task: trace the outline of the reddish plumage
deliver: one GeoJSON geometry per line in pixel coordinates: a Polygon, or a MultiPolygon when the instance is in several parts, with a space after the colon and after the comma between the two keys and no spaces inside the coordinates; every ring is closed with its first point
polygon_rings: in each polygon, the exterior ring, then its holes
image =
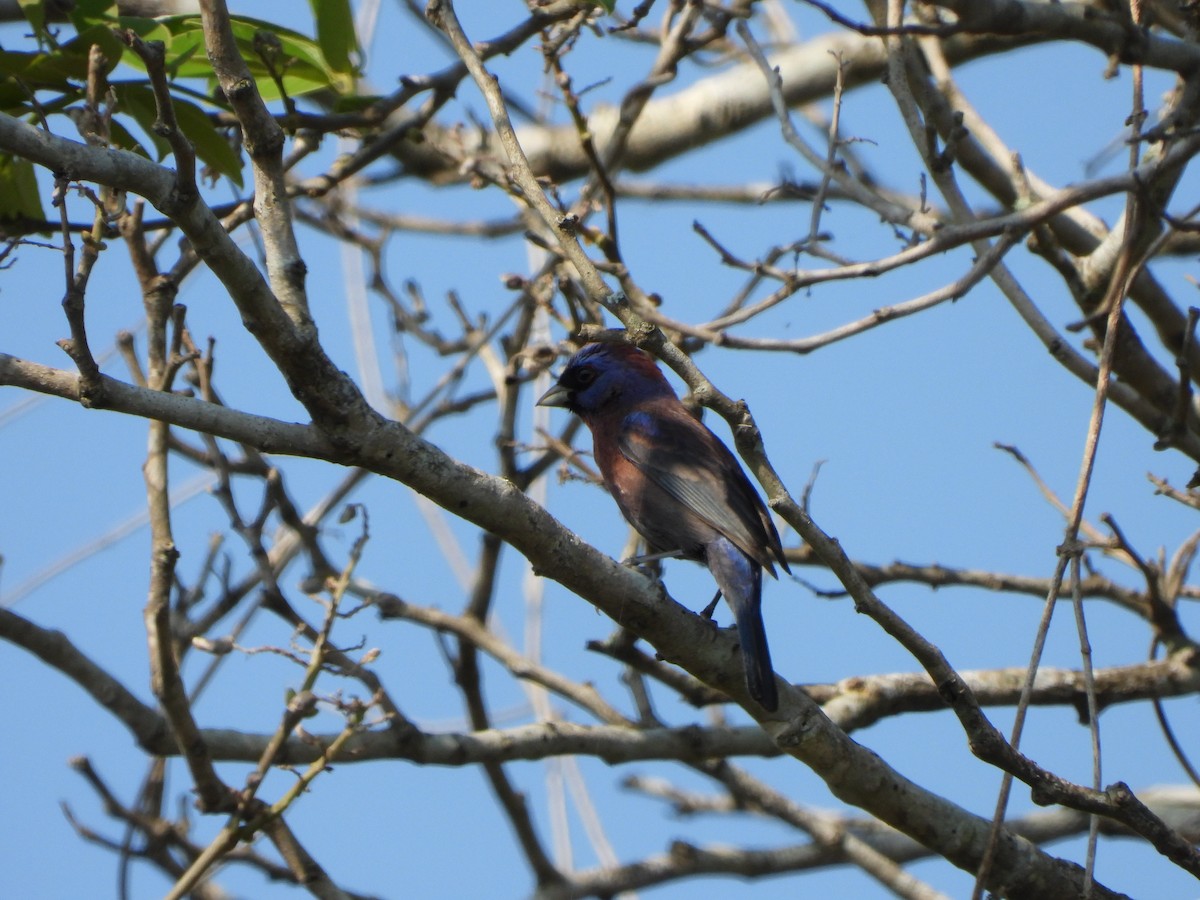
{"type": "Polygon", "coordinates": [[[595,457],[606,485],[624,515],[655,552],[678,554],[707,565],[734,613],[744,657],[747,686],[752,697],[768,710],[777,709],[777,695],[760,608],[762,568],[775,575],[774,562],[787,569],[779,537],[761,500],[731,452],[711,430],[690,415],[651,357],[630,345],[616,343],[596,343],[585,346],[568,363],[557,383],[539,402],[544,405],[564,407],[579,415],[592,431],[595,457]]]}

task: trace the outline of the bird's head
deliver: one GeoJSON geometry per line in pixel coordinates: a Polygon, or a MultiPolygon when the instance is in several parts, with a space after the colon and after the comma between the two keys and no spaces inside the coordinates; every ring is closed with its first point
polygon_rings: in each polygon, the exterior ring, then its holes
{"type": "Polygon", "coordinates": [[[628,344],[604,342],[586,345],[571,358],[555,385],[539,399],[538,405],[565,408],[579,415],[584,416],[662,396],[676,396],[651,356],[628,344]]]}

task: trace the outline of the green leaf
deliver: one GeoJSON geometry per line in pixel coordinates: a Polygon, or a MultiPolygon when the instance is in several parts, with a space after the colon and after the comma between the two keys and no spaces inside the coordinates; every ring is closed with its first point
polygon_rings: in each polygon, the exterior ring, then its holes
{"type": "Polygon", "coordinates": [[[330,108],[332,112],[339,113],[357,112],[367,108],[383,100],[383,96],[374,94],[356,94],[338,97],[330,108]]]}
{"type": "Polygon", "coordinates": [[[33,165],[30,161],[15,158],[6,154],[0,154],[0,221],[10,221],[16,219],[28,219],[41,220],[45,219],[33,165]]]}
{"type": "MultiPolygon", "coordinates": [[[[115,147],[133,152],[149,159],[150,155],[145,148],[124,125],[114,118],[109,124],[109,135],[111,143],[115,147]]],[[[156,137],[151,131],[151,137],[156,137]]]]}
{"type": "Polygon", "coordinates": [[[317,41],[327,64],[334,72],[352,74],[356,71],[353,58],[359,50],[354,24],[354,19],[349,0],[309,0],[313,13],[316,26],[317,41]]]}
{"type": "Polygon", "coordinates": [[[112,87],[117,97],[119,111],[130,116],[147,136],[155,148],[157,161],[164,159],[170,152],[170,144],[153,130],[153,125],[157,117],[157,113],[153,91],[146,83],[114,83],[112,87]]]}
{"type": "Polygon", "coordinates": [[[29,98],[28,91],[21,87],[14,79],[0,78],[0,112],[15,118],[20,118],[33,111],[31,106],[28,102],[29,98]]]}
{"type": "Polygon", "coordinates": [[[22,13],[32,28],[35,35],[40,36],[45,33],[45,8],[42,0],[18,0],[22,13]]]}
{"type": "Polygon", "coordinates": [[[111,28],[103,25],[95,25],[83,30],[73,39],[62,46],[62,53],[68,57],[78,58],[80,64],[86,77],[90,49],[94,44],[99,47],[105,58],[104,72],[106,76],[112,72],[122,60],[126,47],[114,34],[111,28]]]}
{"type": "Polygon", "coordinates": [[[18,78],[32,90],[54,90],[83,92],[72,82],[86,79],[86,58],[82,61],[75,55],[69,57],[62,53],[0,51],[0,74],[18,78]]]}
{"type": "MultiPolygon", "coordinates": [[[[190,65],[194,56],[202,49],[202,43],[185,47],[177,56],[167,62],[167,70],[171,79],[182,78],[181,71],[190,65]]],[[[205,59],[197,63],[203,72],[211,70],[211,65],[205,59]]]]}
{"type": "MultiPolygon", "coordinates": [[[[320,46],[313,39],[279,25],[245,17],[233,17],[231,23],[236,43],[256,82],[260,93],[266,101],[279,99],[280,93],[268,69],[255,48],[254,39],[259,30],[269,32],[279,39],[280,58],[276,65],[289,96],[297,97],[318,90],[332,90],[340,94],[353,93],[354,79],[352,73],[336,71],[327,61],[320,46]]],[[[168,69],[174,78],[206,78],[212,81],[213,73],[204,48],[203,33],[199,16],[168,16],[155,20],[129,20],[134,29],[155,25],[165,30],[166,34],[156,33],[154,38],[165,40],[168,69]]],[[[127,62],[142,68],[132,54],[127,62]]]]}
{"type": "Polygon", "coordinates": [[[259,58],[254,47],[254,35],[262,29],[274,34],[279,40],[285,61],[283,76],[285,90],[293,97],[321,89],[332,89],[339,93],[353,93],[354,79],[350,74],[338,72],[328,64],[320,47],[315,41],[299,33],[274,24],[238,16],[232,23],[234,33],[241,51],[257,81],[260,92],[266,100],[278,99],[279,92],[267,68],[259,58]]]}
{"type": "Polygon", "coordinates": [[[232,179],[240,188],[243,184],[242,173],[242,162],[239,154],[233,149],[224,135],[214,126],[206,113],[194,103],[175,97],[174,102],[175,115],[180,129],[192,144],[199,158],[219,173],[232,179]]]}
{"type": "MultiPolygon", "coordinates": [[[[172,31],[157,20],[145,18],[131,17],[120,17],[118,26],[132,31],[145,42],[157,40],[163,42],[165,47],[169,49],[172,39],[172,31]]],[[[130,63],[135,62],[132,57],[130,63]]]]}
{"type": "Polygon", "coordinates": [[[31,90],[53,90],[63,92],[80,98],[84,93],[79,83],[87,83],[89,49],[94,44],[99,45],[105,56],[105,73],[111,72],[122,58],[124,47],[107,28],[97,26],[87,30],[54,51],[24,52],[0,51],[0,74],[17,78],[31,90]]]}
{"type": "MultiPolygon", "coordinates": [[[[213,124],[206,112],[197,104],[176,95],[172,98],[176,120],[181,131],[193,146],[200,161],[233,180],[240,187],[243,183],[242,160],[223,134],[213,124]]],[[[171,155],[170,143],[153,129],[157,117],[157,108],[153,92],[147,82],[119,82],[112,85],[118,101],[118,109],[132,118],[146,135],[153,146],[158,162],[171,155]]],[[[146,153],[145,148],[129,135],[130,149],[146,153]]],[[[124,139],[113,132],[114,142],[125,147],[124,139]]]]}
{"type": "Polygon", "coordinates": [[[116,23],[118,12],[116,0],[75,0],[70,11],[70,17],[77,30],[81,31],[93,25],[102,24],[110,27],[116,23]]]}

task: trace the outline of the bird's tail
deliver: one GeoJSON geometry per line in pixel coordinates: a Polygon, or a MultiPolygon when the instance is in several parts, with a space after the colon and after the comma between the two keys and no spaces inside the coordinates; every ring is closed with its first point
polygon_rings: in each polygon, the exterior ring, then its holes
{"type": "Polygon", "coordinates": [[[747,687],[752,697],[767,711],[775,711],[779,705],[773,668],[760,607],[761,589],[761,571],[756,571],[753,601],[744,608],[733,607],[744,662],[747,687]]]}
{"type": "Polygon", "coordinates": [[[768,711],[774,712],[779,705],[774,673],[761,612],[762,569],[735,547],[721,539],[718,546],[710,546],[707,562],[734,615],[741,647],[747,688],[752,698],[768,711]]]}

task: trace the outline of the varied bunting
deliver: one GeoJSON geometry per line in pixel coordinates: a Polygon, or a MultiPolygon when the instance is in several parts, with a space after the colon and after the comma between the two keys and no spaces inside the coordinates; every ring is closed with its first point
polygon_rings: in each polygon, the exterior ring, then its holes
{"type": "Polygon", "coordinates": [[[568,363],[557,383],[538,400],[539,405],[563,407],[580,416],[593,434],[594,456],[606,485],[623,514],[655,552],[699,561],[708,567],[733,612],[744,659],[746,682],[750,695],[765,709],[774,712],[779,702],[760,608],[763,568],[775,576],[774,561],[789,571],[777,532],[762,501],[731,452],[710,429],[690,415],[652,358],[641,350],[625,344],[604,342],[586,345],[568,363]]]}

